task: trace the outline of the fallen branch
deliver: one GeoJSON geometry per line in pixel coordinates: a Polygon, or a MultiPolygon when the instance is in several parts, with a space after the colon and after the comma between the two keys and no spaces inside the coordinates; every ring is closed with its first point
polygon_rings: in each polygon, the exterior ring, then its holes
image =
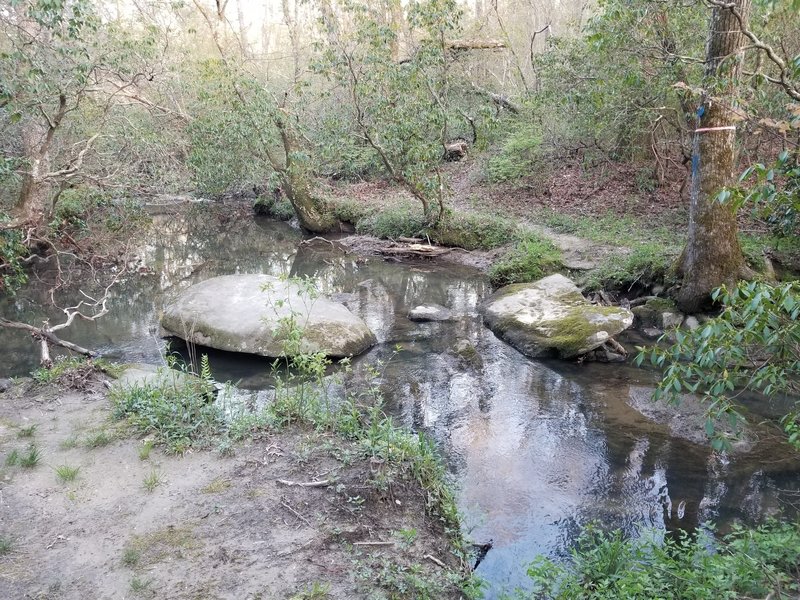
{"type": "MultiPolygon", "coordinates": [[[[47,327],[36,327],[26,323],[11,321],[4,318],[0,317],[0,326],[3,327],[22,330],[30,332],[34,338],[35,338],[80,354],[90,357],[95,357],[99,355],[93,351],[68,341],[62,340],[52,333],[51,329],[47,327]]],[[[50,357],[43,347],[43,360],[50,357]]]]}
{"type": "Polygon", "coordinates": [[[384,546],[393,545],[396,543],[392,541],[358,541],[353,543],[353,545],[368,546],[384,546]]]}
{"type": "Polygon", "coordinates": [[[446,569],[447,568],[444,562],[430,554],[425,554],[424,558],[429,560],[438,566],[444,569],[446,569]]]}
{"type": "Polygon", "coordinates": [[[293,486],[310,488],[319,487],[326,487],[332,485],[336,481],[332,479],[320,480],[321,481],[301,482],[293,481],[289,480],[277,479],[277,483],[287,486],[293,486]]]}

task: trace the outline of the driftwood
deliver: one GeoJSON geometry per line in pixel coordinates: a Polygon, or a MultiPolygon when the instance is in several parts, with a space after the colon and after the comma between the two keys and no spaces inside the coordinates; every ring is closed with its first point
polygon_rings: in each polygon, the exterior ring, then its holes
{"type": "Polygon", "coordinates": [[[428,244],[415,243],[411,243],[403,246],[397,245],[379,249],[381,255],[391,256],[395,256],[399,255],[404,256],[435,257],[450,252],[451,248],[445,248],[428,244]]]}
{"type": "Polygon", "coordinates": [[[73,343],[59,338],[52,332],[51,328],[44,326],[40,328],[26,323],[11,321],[4,318],[0,318],[0,326],[8,328],[23,330],[30,332],[33,337],[41,342],[41,356],[40,360],[43,366],[50,366],[52,362],[49,351],[49,344],[55,345],[80,354],[90,357],[96,357],[97,353],[73,343]]]}
{"type": "Polygon", "coordinates": [[[314,487],[326,487],[332,485],[336,480],[329,479],[318,481],[304,482],[300,482],[288,480],[278,479],[277,483],[287,486],[294,486],[311,488],[314,487]]]}

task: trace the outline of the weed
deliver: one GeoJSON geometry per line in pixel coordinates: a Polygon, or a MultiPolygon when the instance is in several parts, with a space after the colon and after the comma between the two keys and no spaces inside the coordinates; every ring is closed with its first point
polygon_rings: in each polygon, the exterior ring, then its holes
{"type": "Polygon", "coordinates": [[[130,589],[133,594],[137,595],[141,595],[150,592],[153,580],[147,579],[142,579],[138,577],[133,577],[130,582],[130,589]]]}
{"type": "Polygon", "coordinates": [[[4,535],[0,535],[0,557],[9,554],[13,549],[14,544],[12,539],[9,537],[4,535]]]}
{"type": "Polygon", "coordinates": [[[530,124],[526,124],[518,126],[505,142],[499,153],[491,157],[487,165],[487,175],[491,181],[500,182],[518,179],[530,174],[541,156],[542,135],[537,126],[530,124]]]}
{"type": "Polygon", "coordinates": [[[122,557],[122,563],[131,568],[144,568],[169,558],[180,556],[187,550],[195,548],[198,544],[191,527],[187,526],[170,526],[142,535],[135,536],[126,544],[122,557]]]}
{"type": "Polygon", "coordinates": [[[141,461],[148,460],[151,452],[154,446],[154,441],[148,439],[143,441],[138,450],[138,456],[141,461]]]}
{"type": "Polygon", "coordinates": [[[303,590],[291,596],[289,600],[320,600],[329,596],[330,584],[326,583],[320,583],[315,581],[309,586],[308,586],[303,590]]]}
{"type": "Polygon", "coordinates": [[[20,438],[29,438],[33,437],[38,426],[37,424],[33,424],[26,427],[20,427],[16,435],[20,438]]]}
{"type": "Polygon", "coordinates": [[[422,234],[427,226],[426,219],[417,205],[407,204],[402,204],[372,214],[361,219],[356,225],[356,231],[363,234],[367,234],[382,238],[414,237],[422,234]]]}
{"type": "Polygon", "coordinates": [[[143,486],[147,492],[153,492],[155,488],[162,484],[163,480],[161,474],[154,469],[143,479],[143,486]]]}
{"type": "Polygon", "coordinates": [[[84,441],[85,446],[90,449],[94,449],[108,445],[112,441],[112,437],[104,430],[98,430],[87,437],[84,441]]]}
{"type": "Polygon", "coordinates": [[[26,453],[20,456],[19,461],[20,466],[27,469],[31,469],[37,466],[41,460],[41,452],[37,446],[31,443],[26,453]]]}
{"type": "Polygon", "coordinates": [[[562,258],[560,252],[551,241],[528,232],[510,251],[491,267],[489,274],[492,285],[499,286],[522,282],[530,282],[557,271],[562,267],[562,258]]]}
{"type": "Polygon", "coordinates": [[[18,465],[21,459],[20,451],[14,448],[5,459],[5,466],[12,467],[18,465]]]}
{"type": "Polygon", "coordinates": [[[407,547],[413,544],[416,539],[418,535],[418,531],[414,528],[407,529],[401,529],[393,532],[396,537],[400,540],[402,545],[407,547]]]}
{"type": "Polygon", "coordinates": [[[231,484],[230,480],[219,478],[213,480],[200,490],[203,494],[214,494],[221,493],[230,488],[231,484]]]}
{"type": "Polygon", "coordinates": [[[590,273],[585,286],[588,290],[604,289],[609,290],[624,290],[628,291],[638,284],[645,287],[653,283],[663,283],[668,282],[671,276],[671,268],[678,254],[670,254],[663,245],[656,243],[645,243],[634,248],[631,253],[626,256],[615,255],[608,258],[594,271],[590,273]]]}
{"type": "Polygon", "coordinates": [[[141,558],[141,549],[133,546],[129,546],[123,550],[122,561],[123,565],[132,568],[136,567],[138,565],[141,558]]]}
{"type": "Polygon", "coordinates": [[[204,380],[187,377],[166,377],[161,381],[112,390],[110,396],[114,406],[114,417],[119,418],[127,418],[129,422],[138,432],[155,436],[156,441],[165,443],[171,452],[180,454],[193,446],[207,446],[214,437],[225,430],[224,412],[220,406],[208,398],[208,384],[204,380]]]}
{"type": "Polygon", "coordinates": [[[42,367],[35,370],[32,374],[33,379],[38,383],[43,384],[48,384],[55,381],[68,372],[85,366],[87,362],[85,358],[71,357],[57,357],[50,369],[42,367]]]}
{"type": "Polygon", "coordinates": [[[59,444],[60,449],[65,450],[73,449],[79,446],[79,440],[78,435],[74,434],[61,441],[59,444]]]}
{"type": "Polygon", "coordinates": [[[64,483],[74,481],[77,477],[80,471],[80,467],[73,467],[66,465],[61,465],[55,468],[57,477],[64,483]]]}

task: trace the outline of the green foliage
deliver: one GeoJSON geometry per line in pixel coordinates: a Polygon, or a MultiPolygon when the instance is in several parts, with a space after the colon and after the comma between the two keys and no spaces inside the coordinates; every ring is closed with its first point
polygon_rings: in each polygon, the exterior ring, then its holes
{"type": "Polygon", "coordinates": [[[425,234],[438,244],[470,250],[477,249],[493,249],[510,243],[518,239],[518,229],[517,224],[509,220],[491,215],[479,213],[449,213],[433,228],[426,229],[425,234]]]}
{"type": "Polygon", "coordinates": [[[513,131],[503,143],[499,153],[492,155],[487,164],[487,173],[490,181],[497,182],[502,182],[515,180],[531,174],[541,157],[542,136],[537,126],[529,123],[523,123],[513,131]]]}
{"type": "Polygon", "coordinates": [[[58,478],[62,483],[72,482],[76,479],[80,471],[80,467],[74,467],[67,465],[61,465],[56,467],[55,471],[58,478]]]}
{"type": "Polygon", "coordinates": [[[98,189],[86,187],[75,187],[65,189],[59,194],[53,210],[53,218],[49,226],[56,230],[67,228],[79,230],[87,227],[86,220],[89,212],[101,206],[107,206],[110,202],[108,196],[98,189]]]}
{"type": "Polygon", "coordinates": [[[154,436],[156,441],[165,444],[170,451],[179,454],[194,446],[208,446],[214,437],[226,430],[223,409],[210,397],[207,383],[202,379],[194,379],[187,375],[163,373],[158,382],[114,388],[109,395],[114,405],[114,416],[119,419],[124,418],[140,433],[154,436]]]}
{"type": "Polygon", "coordinates": [[[438,168],[454,115],[450,105],[452,55],[443,41],[458,36],[461,10],[455,0],[421,0],[409,3],[405,9],[409,32],[416,42],[409,56],[400,61],[396,55],[401,33],[383,18],[381,6],[361,0],[348,0],[339,4],[342,15],[341,22],[324,24],[329,33],[319,45],[314,70],[339,86],[337,97],[350,113],[337,127],[339,134],[326,136],[329,155],[339,150],[341,137],[361,137],[360,143],[344,145],[347,152],[362,157],[368,148],[375,158],[365,164],[380,164],[388,176],[405,186],[425,206],[427,222],[432,222],[434,206],[443,207],[445,189],[438,168]],[[345,30],[344,23],[352,24],[352,29],[345,30]]]}
{"type": "Polygon", "coordinates": [[[420,235],[425,231],[427,223],[425,218],[413,205],[406,204],[381,210],[360,220],[355,226],[358,233],[373,235],[381,238],[412,237],[420,235]]]}
{"type": "MultiPolygon", "coordinates": [[[[23,260],[29,255],[29,250],[23,242],[23,233],[18,230],[0,230],[0,293],[12,294],[27,282],[28,277],[25,271],[23,260]]],[[[8,220],[8,216],[0,212],[0,224],[8,220]]]]}
{"type": "Polygon", "coordinates": [[[12,539],[4,535],[0,535],[0,557],[4,556],[8,554],[13,550],[14,544],[12,539]]]}
{"type": "MultiPolygon", "coordinates": [[[[715,421],[725,418],[735,430],[743,418],[734,400],[744,390],[758,392],[769,398],[789,394],[797,394],[800,373],[800,282],[791,282],[774,286],[760,282],[743,282],[732,289],[722,288],[714,292],[713,298],[723,304],[724,309],[720,316],[710,320],[694,331],[676,331],[676,344],[668,348],[655,347],[639,353],[636,360],[640,365],[648,355],[653,365],[664,369],[663,377],[654,396],[677,403],[682,393],[699,394],[707,412],[706,430],[716,449],[725,449],[729,444],[728,437],[715,426],[715,421]]],[[[790,444],[800,449],[800,417],[795,409],[782,420],[790,444]]]]}
{"type": "Polygon", "coordinates": [[[65,357],[57,357],[50,368],[41,367],[36,369],[32,374],[32,378],[39,384],[50,384],[56,381],[64,375],[71,371],[85,367],[87,364],[87,359],[80,357],[65,357]]]}
{"type": "Polygon", "coordinates": [[[34,444],[30,444],[26,452],[20,455],[19,460],[19,464],[22,468],[29,469],[35,468],[40,463],[42,455],[40,449],[34,444]]]}
{"type": "Polygon", "coordinates": [[[534,583],[533,598],[578,599],[680,598],[687,600],[718,598],[787,598],[796,596],[800,586],[796,567],[800,558],[800,531],[797,524],[770,522],[755,529],[736,527],[718,542],[702,532],[695,539],[687,534],[659,541],[654,530],[638,539],[626,539],[620,531],[605,533],[592,524],[585,528],[571,553],[570,564],[563,564],[541,557],[529,566],[528,573],[534,583]]]}
{"type": "Polygon", "coordinates": [[[643,243],[631,249],[630,253],[623,255],[615,254],[606,259],[598,268],[591,272],[586,283],[587,289],[623,290],[628,291],[638,283],[647,286],[654,283],[662,283],[669,281],[673,264],[677,257],[677,253],[672,254],[660,243],[643,243]]]}
{"type": "Polygon", "coordinates": [[[522,238],[509,252],[493,265],[489,272],[490,279],[493,285],[501,286],[513,283],[530,282],[557,271],[562,268],[562,257],[560,252],[551,241],[531,233],[527,233],[522,238]]]}
{"type": "MultiPolygon", "coordinates": [[[[778,235],[789,236],[800,234],[800,167],[795,156],[790,155],[789,151],[783,151],[771,165],[758,163],[746,169],[740,178],[740,182],[748,186],[724,191],[718,196],[720,201],[731,201],[736,210],[748,203],[752,205],[752,212],[755,217],[766,220],[778,235]]],[[[800,127],[800,108],[793,120],[794,126],[800,127]]]]}

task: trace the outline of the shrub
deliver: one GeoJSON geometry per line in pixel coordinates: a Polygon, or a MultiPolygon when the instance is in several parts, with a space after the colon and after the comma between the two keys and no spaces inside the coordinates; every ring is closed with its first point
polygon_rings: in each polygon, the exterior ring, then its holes
{"type": "Polygon", "coordinates": [[[356,228],[357,233],[373,235],[380,238],[413,237],[420,235],[426,230],[426,219],[417,206],[408,204],[404,204],[399,206],[376,212],[364,218],[357,223],[356,228]]]}
{"type": "Polygon", "coordinates": [[[487,174],[490,180],[496,182],[503,182],[518,179],[530,173],[534,168],[536,161],[541,155],[542,136],[538,129],[531,124],[527,123],[514,130],[506,140],[499,153],[489,159],[487,166],[487,174]]]}
{"type": "Polygon", "coordinates": [[[557,271],[562,267],[562,259],[560,251],[551,241],[528,232],[509,252],[493,265],[489,272],[490,279],[493,285],[501,286],[513,283],[530,282],[557,271]]]}
{"type": "Polygon", "coordinates": [[[717,541],[702,533],[694,537],[686,533],[660,541],[656,532],[648,532],[639,539],[626,539],[619,530],[606,533],[591,524],[583,531],[571,553],[571,562],[567,566],[545,558],[538,558],[527,570],[534,583],[533,598],[573,599],[680,598],[686,600],[714,598],[735,598],[794,597],[800,587],[796,567],[800,558],[800,531],[798,524],[770,522],[755,529],[737,527],[728,535],[717,541]]]}

